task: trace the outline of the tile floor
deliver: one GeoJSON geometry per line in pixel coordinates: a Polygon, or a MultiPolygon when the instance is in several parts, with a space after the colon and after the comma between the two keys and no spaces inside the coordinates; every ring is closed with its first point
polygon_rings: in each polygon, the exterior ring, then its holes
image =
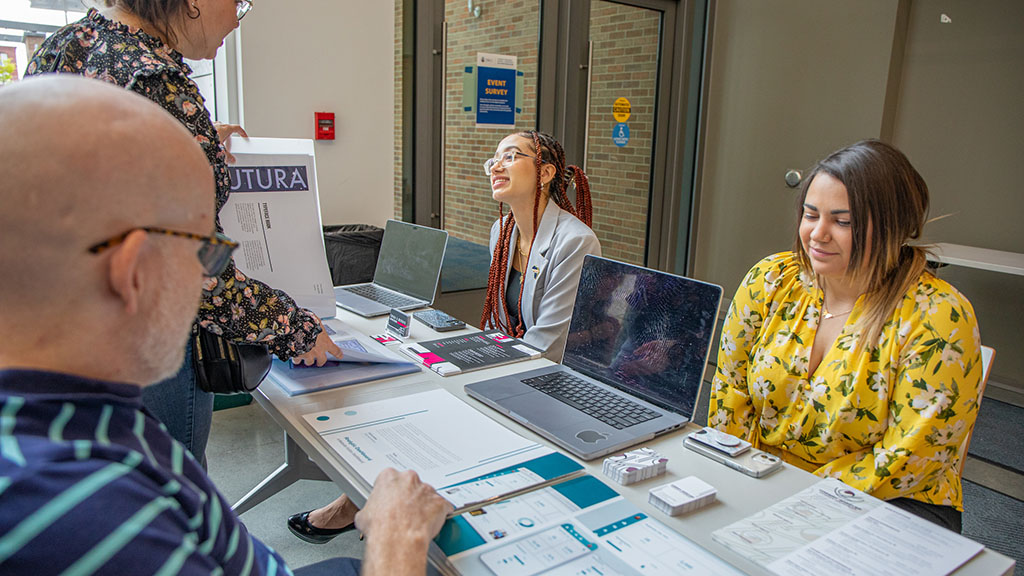
{"type": "MultiPolygon", "coordinates": [[[[215,412],[207,454],[210,475],[229,503],[237,501],[282,463],[284,456],[283,432],[256,403],[248,405],[215,412]]],[[[356,532],[346,533],[323,545],[310,544],[293,537],[286,525],[286,518],[293,513],[307,510],[328,502],[338,495],[338,489],[331,482],[300,481],[253,508],[240,517],[253,534],[281,554],[291,568],[295,568],[336,556],[362,557],[363,545],[356,532]]]]}

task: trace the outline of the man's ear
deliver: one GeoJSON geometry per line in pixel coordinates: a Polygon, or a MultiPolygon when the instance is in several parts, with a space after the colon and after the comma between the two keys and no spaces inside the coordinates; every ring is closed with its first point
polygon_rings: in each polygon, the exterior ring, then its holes
{"type": "Polygon", "coordinates": [[[541,165],[541,182],[543,186],[548,185],[553,179],[556,173],[556,169],[554,165],[547,163],[541,165]]]}
{"type": "Polygon", "coordinates": [[[111,290],[123,301],[126,313],[133,315],[138,311],[141,290],[144,283],[142,278],[141,261],[142,252],[148,237],[143,230],[133,230],[122,243],[112,249],[112,254],[109,264],[109,279],[111,290]]]}

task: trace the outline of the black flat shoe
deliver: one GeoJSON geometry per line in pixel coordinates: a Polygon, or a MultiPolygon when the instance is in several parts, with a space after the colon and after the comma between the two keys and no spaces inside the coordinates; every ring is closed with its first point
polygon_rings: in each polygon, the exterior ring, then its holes
{"type": "Polygon", "coordinates": [[[355,527],[354,522],[340,529],[324,529],[316,527],[310,523],[308,517],[312,510],[305,512],[293,515],[289,517],[287,522],[289,530],[298,538],[309,543],[318,544],[324,544],[330,541],[338,535],[353,530],[355,527]]]}

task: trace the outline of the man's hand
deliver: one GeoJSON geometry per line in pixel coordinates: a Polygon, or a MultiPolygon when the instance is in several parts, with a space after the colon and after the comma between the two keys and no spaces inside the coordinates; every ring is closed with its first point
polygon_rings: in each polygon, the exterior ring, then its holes
{"type": "Polygon", "coordinates": [[[226,155],[226,162],[229,164],[235,164],[235,158],[230,151],[230,137],[234,134],[238,134],[244,138],[248,138],[247,134],[241,126],[237,125],[215,122],[214,126],[217,132],[219,142],[224,146],[226,155]]]}
{"type": "Polygon", "coordinates": [[[439,532],[452,505],[435,492],[434,488],[422,482],[414,471],[399,472],[387,467],[377,478],[372,492],[365,505],[355,518],[355,524],[368,540],[363,567],[364,576],[400,574],[423,574],[426,566],[426,556],[430,540],[439,532]]]}
{"type": "Polygon", "coordinates": [[[343,353],[339,346],[333,342],[325,329],[323,329],[318,336],[314,347],[304,354],[292,358],[293,364],[300,364],[322,366],[328,361],[328,352],[339,359],[343,357],[343,353]]]}
{"type": "Polygon", "coordinates": [[[356,516],[355,520],[357,528],[369,539],[380,532],[386,532],[390,534],[403,533],[411,537],[417,537],[425,542],[432,538],[439,532],[448,512],[452,511],[452,505],[439,495],[431,485],[423,483],[414,471],[399,472],[391,468],[386,468],[378,475],[372,492],[366,504],[356,516]]]}

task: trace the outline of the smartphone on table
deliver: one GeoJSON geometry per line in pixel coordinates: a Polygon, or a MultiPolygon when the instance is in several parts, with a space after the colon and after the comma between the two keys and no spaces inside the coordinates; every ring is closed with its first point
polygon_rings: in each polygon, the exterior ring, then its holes
{"type": "Polygon", "coordinates": [[[777,470],[783,466],[780,457],[752,448],[750,443],[731,435],[721,432],[709,427],[706,427],[687,436],[683,443],[687,448],[749,476],[756,478],[761,478],[777,470]]]}

